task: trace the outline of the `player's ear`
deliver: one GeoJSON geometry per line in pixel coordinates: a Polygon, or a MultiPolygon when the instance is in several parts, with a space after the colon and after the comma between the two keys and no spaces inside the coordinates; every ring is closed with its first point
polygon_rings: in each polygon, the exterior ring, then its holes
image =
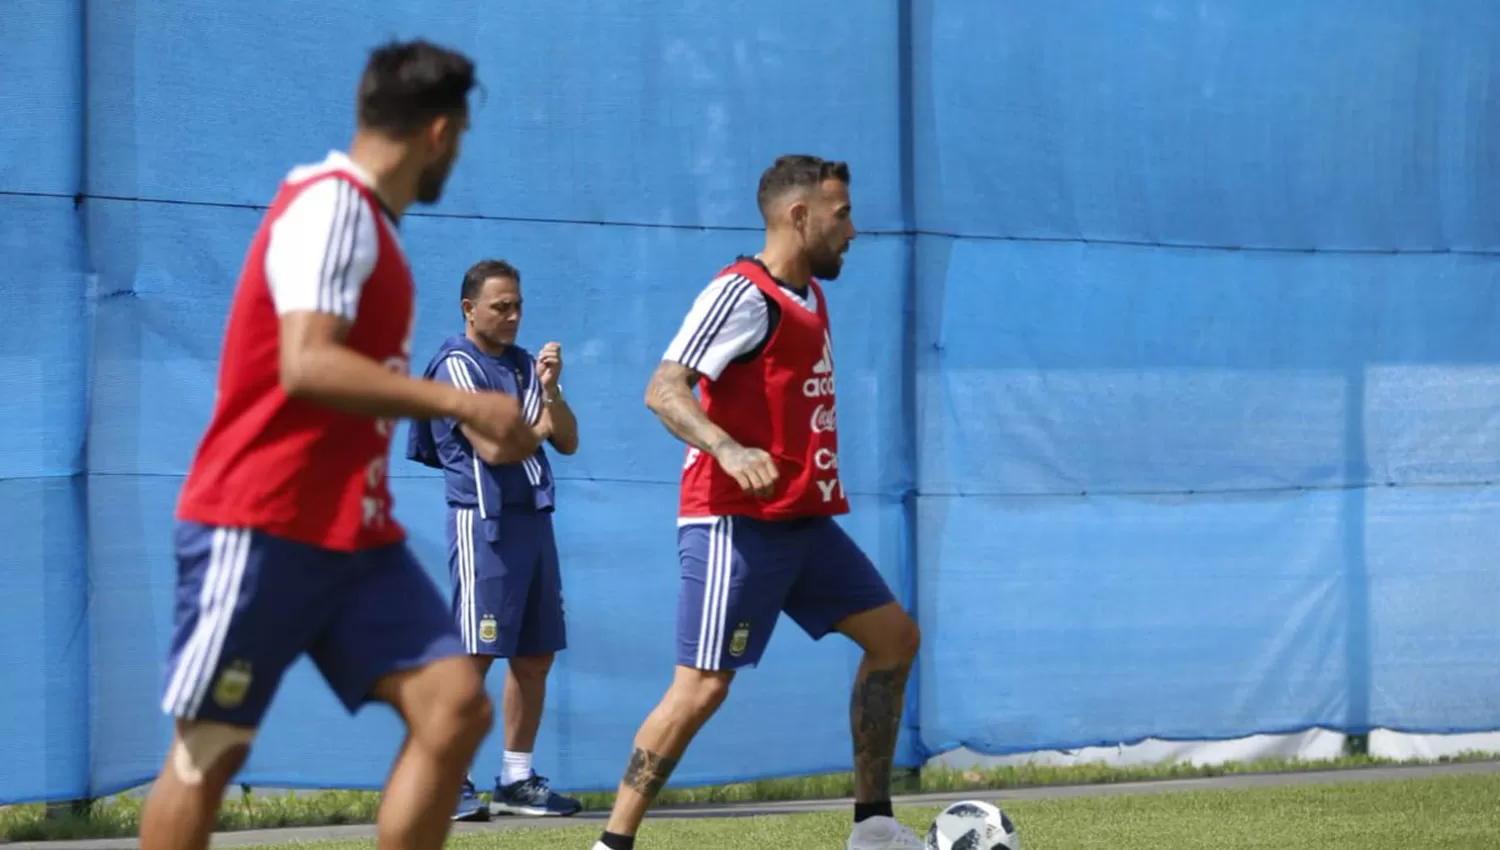
{"type": "Polygon", "coordinates": [[[441,115],[432,120],[424,132],[424,141],[433,151],[440,151],[444,149],[450,132],[453,128],[451,116],[441,115]]]}
{"type": "Polygon", "coordinates": [[[787,208],[787,216],[794,229],[801,231],[805,229],[810,213],[809,205],[805,199],[800,199],[791,203],[787,208]]]}

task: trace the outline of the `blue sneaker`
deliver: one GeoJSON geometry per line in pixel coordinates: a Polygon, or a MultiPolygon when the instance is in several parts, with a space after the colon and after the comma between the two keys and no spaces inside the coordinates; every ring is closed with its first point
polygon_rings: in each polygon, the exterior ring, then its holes
{"type": "Polygon", "coordinates": [[[558,816],[573,816],[583,808],[578,800],[557,794],[550,789],[547,779],[534,773],[527,779],[505,786],[497,785],[488,811],[493,815],[558,816]]]}
{"type": "Polygon", "coordinates": [[[490,810],[479,796],[476,788],[470,779],[466,779],[460,793],[459,799],[454,813],[452,817],[452,821],[489,821],[490,810]]]}

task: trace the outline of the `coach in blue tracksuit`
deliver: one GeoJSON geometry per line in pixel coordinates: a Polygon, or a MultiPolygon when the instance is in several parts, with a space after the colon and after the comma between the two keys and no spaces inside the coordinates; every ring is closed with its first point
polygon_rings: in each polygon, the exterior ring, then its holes
{"type": "MultiPolygon", "coordinates": [[[[454,616],[469,652],[484,677],[496,657],[510,660],[503,700],[504,758],[490,805],[486,809],[471,779],[466,782],[453,819],[482,821],[492,814],[572,815],[582,808],[578,801],[556,794],[530,764],[545,699],[546,680],[555,654],[566,646],[560,569],[551,518],[555,495],[553,474],[543,448],[520,463],[495,465],[499,449],[452,419],[412,422],[407,457],[445,471],[448,512],[448,542],[454,616]]],[[[464,388],[504,391],[516,397],[533,426],[559,452],[570,455],[578,450],[577,422],[557,385],[562,367],[560,345],[547,342],[535,358],[515,344],[522,314],[520,273],[502,260],[485,260],[472,266],[463,278],[461,304],[465,319],[465,335],[447,338],[425,370],[425,376],[464,388]]]]}

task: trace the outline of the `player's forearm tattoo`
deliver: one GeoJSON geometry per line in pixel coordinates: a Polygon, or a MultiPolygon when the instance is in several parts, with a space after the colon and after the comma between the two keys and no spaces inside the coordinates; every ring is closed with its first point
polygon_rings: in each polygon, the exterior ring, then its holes
{"type": "Polygon", "coordinates": [[[732,443],[724,432],[709,419],[693,395],[691,384],[698,375],[677,364],[663,363],[651,379],[648,392],[651,409],[674,436],[703,451],[713,454],[727,442],[732,443]]]}
{"type": "Polygon", "coordinates": [[[678,761],[638,747],[633,750],[623,780],[625,785],[648,799],[654,799],[664,786],[676,766],[678,761]]]}
{"type": "Polygon", "coordinates": [[[889,799],[893,757],[902,714],[905,685],[908,673],[905,667],[869,671],[855,686],[851,700],[851,721],[854,743],[856,799],[865,802],[889,799]]]}

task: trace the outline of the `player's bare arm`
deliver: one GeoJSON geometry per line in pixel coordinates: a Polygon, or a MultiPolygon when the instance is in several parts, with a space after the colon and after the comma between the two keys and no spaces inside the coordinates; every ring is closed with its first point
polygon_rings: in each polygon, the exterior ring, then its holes
{"type": "Polygon", "coordinates": [[[560,454],[569,455],[576,453],[579,447],[578,423],[575,414],[562,395],[559,384],[563,364],[560,343],[550,342],[543,346],[536,358],[537,375],[543,391],[543,411],[540,422],[546,429],[545,437],[560,454]]]}
{"type": "Polygon", "coordinates": [[[742,446],[708,418],[691,389],[703,376],[695,370],[670,360],[663,360],[652,375],[646,393],[646,405],[673,435],[692,446],[710,454],[729,475],[745,490],[760,496],[769,496],[779,476],[771,456],[761,449],[742,446]]]}
{"type": "MultiPolygon", "coordinates": [[[[458,424],[460,431],[469,442],[478,458],[489,465],[496,466],[517,462],[532,455],[550,433],[550,423],[543,417],[536,424],[524,426],[531,438],[522,445],[517,445],[512,441],[508,442],[497,439],[485,430],[461,419],[458,424]],[[516,454],[524,449],[524,454],[516,454]]],[[[496,394],[488,390],[482,389],[469,382],[454,385],[463,393],[477,395],[496,394]]],[[[516,406],[520,413],[519,422],[525,422],[524,411],[517,400],[516,406]]],[[[443,386],[450,386],[444,381],[443,386]]]]}
{"type": "Polygon", "coordinates": [[[381,418],[456,418],[492,444],[504,462],[517,462],[534,452],[539,442],[527,424],[515,399],[498,392],[467,393],[449,385],[413,378],[391,370],[343,345],[351,323],[333,314],[294,310],[283,315],[280,322],[280,377],[283,390],[290,398],[302,399],[352,413],[381,418]]]}
{"type": "MultiPolygon", "coordinates": [[[[549,438],[551,426],[545,413],[537,424],[529,426],[524,426],[530,437],[523,445],[527,447],[523,454],[517,454],[522,448],[510,443],[499,441],[464,421],[460,421],[460,430],[469,441],[479,458],[487,464],[495,466],[518,462],[532,455],[541,444],[549,438]]],[[[481,394],[496,394],[483,391],[475,391],[481,394]]]]}
{"type": "Polygon", "coordinates": [[[467,422],[460,420],[460,430],[469,441],[478,457],[487,464],[496,466],[519,462],[534,453],[545,437],[537,428],[529,426],[525,429],[531,434],[530,439],[524,444],[532,447],[523,453],[519,448],[513,448],[514,442],[503,442],[487,435],[481,430],[467,422]]]}

